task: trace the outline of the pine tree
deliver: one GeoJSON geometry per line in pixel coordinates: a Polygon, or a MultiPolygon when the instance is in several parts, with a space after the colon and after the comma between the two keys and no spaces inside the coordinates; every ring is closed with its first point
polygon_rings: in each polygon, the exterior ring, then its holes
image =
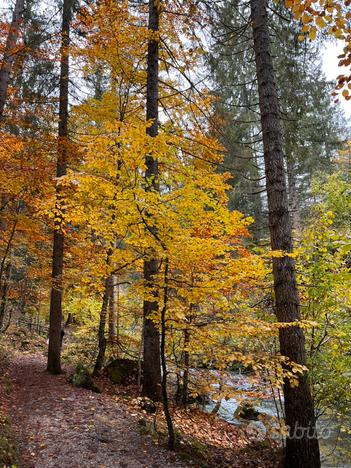
{"type": "MultiPolygon", "coordinates": [[[[300,320],[299,299],[296,280],[296,274],[294,260],[286,254],[293,251],[291,219],[289,215],[288,194],[284,164],[283,141],[279,101],[278,94],[270,48],[270,41],[266,3],[261,0],[250,0],[255,55],[256,71],[257,76],[263,140],[269,223],[272,250],[281,250],[284,256],[273,259],[273,271],[276,315],[280,322],[292,322],[300,320]]],[[[283,387],[284,395],[285,421],[289,429],[285,451],[285,466],[291,468],[320,467],[320,459],[318,439],[316,432],[316,421],[313,402],[310,390],[307,372],[299,378],[298,386],[293,386],[286,380],[283,387]]],[[[279,329],[280,352],[283,356],[300,365],[306,365],[305,341],[303,330],[298,326],[290,326],[279,329]]]]}
{"type": "MultiPolygon", "coordinates": [[[[288,170],[289,207],[293,216],[294,228],[299,228],[310,202],[310,186],[313,175],[317,172],[329,172],[333,166],[332,160],[336,149],[340,147],[343,137],[345,124],[336,106],[331,102],[330,95],[332,87],[323,76],[319,57],[321,45],[313,42],[302,43],[299,39],[299,26],[282,6],[274,5],[274,11],[270,13],[270,29],[272,50],[275,60],[275,69],[281,105],[285,162],[288,170]]],[[[264,192],[264,175],[262,155],[262,138],[258,116],[257,85],[252,57],[252,35],[248,25],[248,13],[244,5],[233,0],[213,10],[212,43],[207,63],[214,77],[214,91],[219,98],[216,104],[222,142],[227,150],[224,168],[233,174],[231,200],[231,207],[240,210],[254,217],[256,221],[252,228],[256,238],[263,238],[267,234],[266,211],[266,202],[264,192]]]]}

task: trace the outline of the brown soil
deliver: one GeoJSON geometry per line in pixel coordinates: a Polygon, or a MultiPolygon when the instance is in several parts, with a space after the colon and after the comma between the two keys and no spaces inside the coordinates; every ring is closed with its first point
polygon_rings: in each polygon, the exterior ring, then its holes
{"type": "Polygon", "coordinates": [[[19,450],[20,468],[81,468],[85,467],[104,468],[135,468],[148,467],[153,468],[194,466],[190,461],[185,464],[177,459],[175,454],[156,444],[150,437],[140,434],[138,430],[137,417],[133,417],[122,403],[116,401],[108,394],[98,394],[72,386],[68,383],[65,375],[53,376],[45,372],[45,357],[39,352],[35,354],[16,354],[9,362],[9,378],[12,383],[11,393],[7,404],[19,450]]]}

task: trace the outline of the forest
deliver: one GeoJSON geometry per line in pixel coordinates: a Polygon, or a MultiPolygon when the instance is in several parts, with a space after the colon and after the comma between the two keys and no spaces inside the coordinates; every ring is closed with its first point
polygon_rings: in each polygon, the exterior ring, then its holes
{"type": "Polygon", "coordinates": [[[0,467],[9,468],[151,468],[176,467],[221,468],[351,468],[351,0],[0,0],[0,467]],[[328,62],[327,49],[334,51],[337,67],[328,62]],[[335,79],[324,73],[329,66],[335,79]]]}

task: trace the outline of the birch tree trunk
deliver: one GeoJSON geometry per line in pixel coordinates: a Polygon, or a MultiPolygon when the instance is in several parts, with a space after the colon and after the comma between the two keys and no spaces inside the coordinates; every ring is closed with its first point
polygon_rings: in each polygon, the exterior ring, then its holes
{"type": "MultiPolygon", "coordinates": [[[[270,41],[266,6],[266,0],[250,0],[257,76],[263,140],[267,195],[268,199],[269,223],[272,250],[281,250],[285,252],[292,252],[292,229],[289,214],[288,194],[285,175],[281,121],[277,88],[270,49],[270,41]]],[[[287,380],[284,384],[284,395],[285,417],[286,423],[289,427],[289,435],[286,440],[285,461],[285,468],[315,468],[320,467],[320,459],[318,439],[316,434],[314,406],[306,373],[300,377],[298,387],[291,387],[287,380]]],[[[276,314],[279,322],[292,322],[300,319],[299,301],[294,262],[291,257],[273,258],[273,270],[276,314]]],[[[299,364],[306,365],[306,360],[304,334],[300,327],[287,327],[280,330],[279,337],[281,354],[291,360],[299,364]]]]}

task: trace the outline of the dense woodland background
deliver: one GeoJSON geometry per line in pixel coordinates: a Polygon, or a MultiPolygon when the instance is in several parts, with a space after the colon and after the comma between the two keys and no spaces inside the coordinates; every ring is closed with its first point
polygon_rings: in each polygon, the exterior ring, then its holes
{"type": "Polygon", "coordinates": [[[43,2],[39,0],[18,0],[1,4],[0,41],[0,325],[4,356],[9,353],[9,336],[23,332],[48,334],[47,371],[53,375],[74,367],[72,382],[94,388],[107,372],[127,373],[133,396],[137,392],[163,408],[169,449],[178,448],[182,425],[176,411],[205,402],[221,417],[221,402],[235,398],[253,419],[260,419],[255,408],[269,394],[276,413],[262,423],[272,459],[292,468],[321,467],[316,425],[320,431],[332,422],[333,449],[321,437],[322,459],[331,466],[348,466],[351,404],[350,237],[351,205],[349,124],[338,102],[351,100],[351,8],[349,0],[224,1],[160,0],[122,0],[43,2]],[[333,39],[346,46],[340,57],[340,74],[336,83],[326,81],[321,64],[323,46],[333,39]],[[244,390],[230,376],[243,374],[251,385],[244,390]]]}

